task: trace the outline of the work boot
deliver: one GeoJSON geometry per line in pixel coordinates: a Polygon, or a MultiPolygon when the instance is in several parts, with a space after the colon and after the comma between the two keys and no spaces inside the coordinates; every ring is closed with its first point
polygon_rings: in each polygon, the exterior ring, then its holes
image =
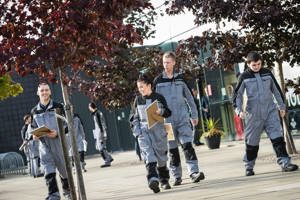
{"type": "Polygon", "coordinates": [[[101,168],[110,167],[112,165],[110,163],[106,163],[100,166],[101,168]]]}
{"type": "Polygon", "coordinates": [[[161,183],[161,188],[165,190],[171,189],[171,187],[168,181],[164,181],[162,182],[161,183]]]}
{"type": "Polygon", "coordinates": [[[180,178],[176,178],[174,182],[173,186],[176,186],[181,185],[182,181],[182,179],[180,178]]]}
{"type": "Polygon", "coordinates": [[[87,170],[85,168],[86,163],[84,162],[80,162],[81,168],[83,172],[87,172],[87,170]]]}
{"type": "Polygon", "coordinates": [[[66,200],[72,200],[71,194],[70,190],[63,190],[63,195],[66,200]]]}
{"type": "Polygon", "coordinates": [[[114,160],[111,156],[110,159],[107,163],[107,161],[104,162],[106,163],[100,166],[101,168],[110,167],[111,166],[111,162],[115,161],[114,160]]]}
{"type": "Polygon", "coordinates": [[[246,172],[246,176],[252,176],[256,174],[254,172],[253,169],[247,169],[246,172]]]}
{"type": "Polygon", "coordinates": [[[196,183],[200,181],[200,180],[204,180],[205,178],[204,173],[202,172],[196,172],[190,175],[190,176],[193,183],[196,183]]]}
{"type": "Polygon", "coordinates": [[[59,192],[55,192],[55,193],[50,194],[44,199],[47,200],[60,200],[61,199],[60,196],[59,192]]]}
{"type": "Polygon", "coordinates": [[[160,192],[159,183],[157,180],[152,180],[154,181],[150,181],[149,186],[150,189],[153,190],[154,193],[156,193],[160,192]]]}
{"type": "Polygon", "coordinates": [[[298,170],[298,165],[292,164],[291,163],[289,164],[284,167],[282,167],[282,171],[285,172],[289,172],[298,170]]]}

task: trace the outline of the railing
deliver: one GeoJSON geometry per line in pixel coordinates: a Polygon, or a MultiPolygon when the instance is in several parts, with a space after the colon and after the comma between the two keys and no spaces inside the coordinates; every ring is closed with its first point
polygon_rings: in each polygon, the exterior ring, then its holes
{"type": "Polygon", "coordinates": [[[26,174],[26,167],[24,163],[23,159],[21,155],[15,152],[9,152],[5,153],[1,153],[0,156],[0,176],[6,175],[21,174],[26,174]]]}

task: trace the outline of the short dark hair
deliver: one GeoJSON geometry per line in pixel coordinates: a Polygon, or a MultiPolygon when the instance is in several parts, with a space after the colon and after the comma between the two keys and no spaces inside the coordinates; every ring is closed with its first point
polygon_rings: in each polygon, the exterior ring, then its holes
{"type": "Polygon", "coordinates": [[[260,60],[262,61],[262,58],[260,54],[254,51],[253,51],[249,53],[248,54],[247,56],[246,60],[247,58],[246,62],[249,64],[251,62],[256,62],[260,60]]]}
{"type": "Polygon", "coordinates": [[[50,87],[49,83],[45,81],[43,81],[38,84],[38,88],[43,85],[48,85],[50,87]]]}
{"type": "Polygon", "coordinates": [[[25,114],[27,115],[24,115],[23,119],[25,123],[31,116],[30,114],[25,114]]]}
{"type": "Polygon", "coordinates": [[[163,56],[163,57],[170,58],[172,58],[175,62],[176,58],[176,54],[175,53],[171,51],[168,51],[164,53],[163,56]]]}
{"type": "Polygon", "coordinates": [[[89,106],[94,109],[98,108],[97,107],[95,103],[94,102],[90,102],[92,103],[89,103],[89,106]]]}
{"type": "Polygon", "coordinates": [[[150,78],[147,74],[140,74],[137,80],[137,82],[143,82],[147,84],[152,84],[152,80],[150,78]]]}

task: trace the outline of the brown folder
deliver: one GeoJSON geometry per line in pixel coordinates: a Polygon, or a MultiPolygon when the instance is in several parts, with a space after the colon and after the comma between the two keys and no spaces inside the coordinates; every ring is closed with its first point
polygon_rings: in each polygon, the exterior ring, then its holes
{"type": "Polygon", "coordinates": [[[172,125],[171,123],[165,123],[164,126],[167,133],[167,137],[168,141],[176,140],[175,139],[173,130],[172,125]]]}
{"type": "Polygon", "coordinates": [[[159,107],[158,106],[158,101],[156,100],[146,108],[147,118],[148,128],[151,129],[156,123],[160,122],[164,122],[164,118],[161,116],[157,114],[156,115],[156,111],[157,111],[159,107]]]}
{"type": "Polygon", "coordinates": [[[48,128],[49,127],[43,126],[40,127],[35,129],[30,132],[31,134],[36,136],[37,137],[41,137],[46,135],[50,132],[52,131],[48,128]]]}

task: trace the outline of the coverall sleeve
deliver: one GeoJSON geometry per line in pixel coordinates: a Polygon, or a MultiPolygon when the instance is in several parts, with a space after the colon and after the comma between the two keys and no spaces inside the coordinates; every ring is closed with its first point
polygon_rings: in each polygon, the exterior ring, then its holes
{"type": "Polygon", "coordinates": [[[97,111],[95,115],[96,115],[96,120],[99,127],[102,133],[104,131],[103,128],[102,124],[101,119],[100,113],[97,111]]]}
{"type": "Polygon", "coordinates": [[[164,117],[165,118],[170,117],[171,115],[171,110],[168,108],[167,103],[164,97],[163,96],[159,96],[158,100],[159,104],[158,102],[159,107],[161,110],[161,111],[160,115],[164,117]]]}
{"type": "Polygon", "coordinates": [[[133,111],[133,115],[131,119],[130,119],[132,127],[133,134],[136,138],[137,137],[142,134],[142,132],[140,124],[140,119],[137,107],[137,96],[135,100],[134,99],[133,111]]]}
{"type": "Polygon", "coordinates": [[[78,123],[79,121],[78,126],[78,128],[80,135],[81,133],[82,139],[86,140],[85,139],[85,134],[83,126],[81,121],[79,117],[78,119],[78,123]]]}
{"type": "Polygon", "coordinates": [[[190,108],[191,112],[191,118],[194,119],[198,119],[198,114],[194,99],[194,98],[191,93],[190,90],[184,82],[183,87],[183,94],[186,99],[187,102],[190,108]]]}
{"type": "Polygon", "coordinates": [[[284,102],[285,102],[283,93],[282,92],[279,85],[276,80],[273,74],[271,73],[272,80],[272,84],[271,88],[275,98],[279,106],[280,111],[281,110],[285,110],[286,108],[286,106],[284,102]]]}
{"type": "Polygon", "coordinates": [[[26,139],[26,135],[27,127],[28,126],[24,125],[21,130],[21,136],[22,140],[25,140],[26,139]]]}
{"type": "Polygon", "coordinates": [[[243,95],[245,88],[245,87],[242,75],[241,75],[238,80],[238,82],[234,92],[233,99],[233,106],[235,109],[236,114],[239,115],[240,112],[242,112],[243,100],[243,95]]]}

